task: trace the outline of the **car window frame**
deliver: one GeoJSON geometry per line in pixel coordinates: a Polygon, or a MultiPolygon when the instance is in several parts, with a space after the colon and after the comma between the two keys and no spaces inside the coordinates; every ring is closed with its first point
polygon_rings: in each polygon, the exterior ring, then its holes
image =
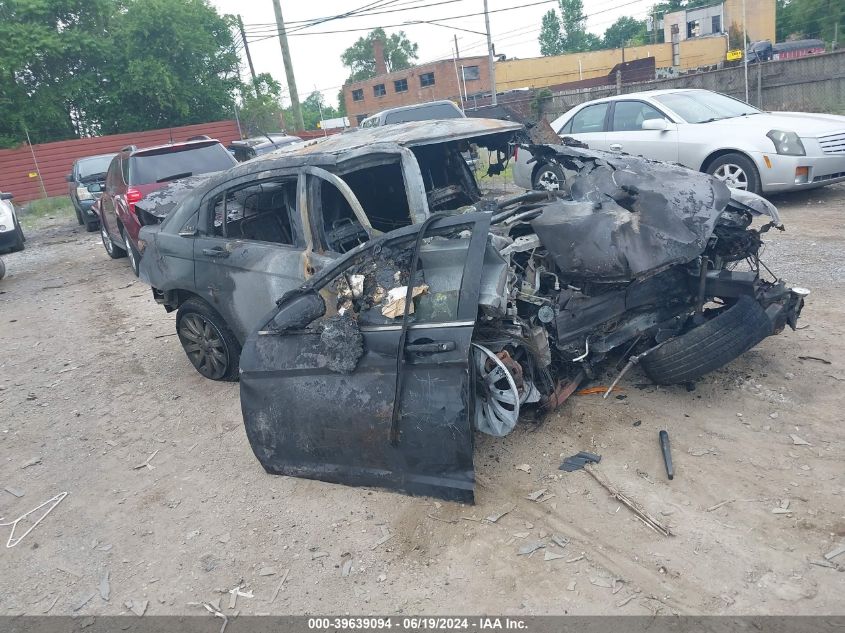
{"type": "Polygon", "coordinates": [[[612,109],[612,102],[608,101],[602,101],[604,102],[593,103],[589,103],[577,111],[573,115],[567,123],[569,127],[569,134],[602,134],[608,132],[609,122],[609,115],[612,109]],[[585,131],[573,132],[575,118],[590,108],[601,107],[602,105],[606,108],[602,122],[602,129],[598,130],[585,131]]]}
{"type": "Polygon", "coordinates": [[[671,121],[667,114],[653,104],[642,99],[620,99],[612,102],[612,108],[610,113],[606,132],[610,133],[617,132],[650,131],[648,130],[644,130],[640,127],[632,130],[615,130],[615,114],[617,105],[621,103],[637,103],[649,107],[657,112],[664,120],[671,121]]]}
{"type": "Polygon", "coordinates": [[[215,239],[228,242],[234,240],[302,251],[308,247],[308,241],[301,223],[301,201],[299,193],[302,185],[303,173],[288,168],[263,172],[267,176],[257,179],[255,173],[242,176],[222,183],[206,192],[202,198],[199,207],[199,214],[196,229],[197,236],[207,239],[215,239]],[[269,181],[276,180],[283,178],[296,179],[295,209],[290,213],[290,223],[294,244],[239,238],[226,235],[225,220],[223,224],[224,235],[217,235],[214,231],[214,206],[217,198],[233,189],[239,189],[269,181]]]}

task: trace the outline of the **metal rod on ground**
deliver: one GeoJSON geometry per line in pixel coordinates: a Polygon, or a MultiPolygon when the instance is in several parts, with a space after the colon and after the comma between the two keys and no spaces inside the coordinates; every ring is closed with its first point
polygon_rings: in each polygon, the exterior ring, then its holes
{"type": "Polygon", "coordinates": [[[491,105],[496,106],[497,104],[497,94],[493,46],[491,37],[488,8],[488,1],[484,0],[484,10],[486,31],[487,35],[488,55],[489,72],[491,88],[491,105]]]}
{"type": "Polygon", "coordinates": [[[247,40],[241,15],[239,13],[237,17],[238,26],[243,44],[254,87],[255,87],[257,93],[256,79],[256,75],[247,40]]]}
{"type": "Polygon", "coordinates": [[[659,533],[667,537],[673,535],[670,529],[650,514],[638,503],[621,492],[600,473],[593,464],[587,463],[583,469],[615,498],[632,511],[646,526],[659,533]]]}
{"type": "Polygon", "coordinates": [[[295,124],[298,130],[304,130],[304,123],[297,90],[291,58],[282,12],[280,4],[280,0],[273,0],[278,33],[288,87],[295,124]]]}
{"type": "Polygon", "coordinates": [[[37,160],[35,152],[29,136],[28,129],[24,126],[25,133],[27,140],[31,153],[36,172],[44,199],[48,199],[48,195],[43,180],[37,160]]]}

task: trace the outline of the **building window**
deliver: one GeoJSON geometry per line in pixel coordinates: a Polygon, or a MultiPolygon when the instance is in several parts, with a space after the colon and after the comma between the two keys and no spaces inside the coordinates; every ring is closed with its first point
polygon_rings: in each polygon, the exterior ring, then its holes
{"type": "Polygon", "coordinates": [[[394,90],[398,93],[405,92],[408,90],[408,86],[407,79],[394,80],[394,90]]]}
{"type": "Polygon", "coordinates": [[[480,73],[479,66],[465,66],[462,68],[463,74],[463,78],[465,81],[476,80],[480,80],[480,73]]]}
{"type": "Polygon", "coordinates": [[[712,17],[712,26],[711,33],[721,33],[721,16],[717,15],[712,17]]]}
{"type": "Polygon", "coordinates": [[[420,87],[434,86],[435,82],[434,72],[430,72],[428,73],[424,73],[419,76],[420,82],[420,87]]]}
{"type": "Polygon", "coordinates": [[[352,91],[352,97],[353,101],[362,101],[364,98],[363,89],[355,89],[353,90],[352,91]]]}
{"type": "Polygon", "coordinates": [[[687,38],[693,38],[698,36],[700,31],[699,24],[699,20],[697,20],[687,22],[687,38]]]}
{"type": "Polygon", "coordinates": [[[360,115],[356,115],[356,122],[360,127],[360,124],[369,116],[366,114],[358,114],[360,115]]]}
{"type": "Polygon", "coordinates": [[[373,92],[375,97],[381,97],[386,95],[386,90],[384,84],[377,84],[373,86],[373,92]]]}

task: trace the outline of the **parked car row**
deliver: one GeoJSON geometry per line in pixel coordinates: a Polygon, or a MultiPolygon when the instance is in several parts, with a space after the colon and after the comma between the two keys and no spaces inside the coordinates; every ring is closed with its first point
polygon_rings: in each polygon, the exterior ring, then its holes
{"type": "MultiPolygon", "coordinates": [[[[642,156],[649,159],[677,163],[712,175],[731,187],[760,194],[806,189],[845,181],[845,116],[787,112],[764,112],[736,99],[710,91],[709,90],[659,90],[621,95],[588,102],[574,107],[551,123],[552,129],[562,137],[570,137],[587,144],[591,149],[642,156]]],[[[560,189],[566,177],[557,166],[535,161],[528,152],[517,152],[513,171],[515,184],[527,188],[560,189]]]]}

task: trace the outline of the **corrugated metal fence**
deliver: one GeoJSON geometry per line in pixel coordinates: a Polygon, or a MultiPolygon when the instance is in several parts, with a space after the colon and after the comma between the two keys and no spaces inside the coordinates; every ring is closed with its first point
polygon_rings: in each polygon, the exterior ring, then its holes
{"type": "Polygon", "coordinates": [[[164,129],[55,142],[29,146],[25,144],[18,148],[9,150],[0,150],[0,191],[13,193],[18,204],[44,196],[37,174],[39,170],[47,196],[63,195],[68,191],[65,177],[70,171],[74,161],[82,157],[115,152],[130,144],[145,147],[168,143],[172,140],[177,142],[183,141],[192,136],[204,134],[225,144],[240,138],[236,122],[231,120],[164,129]]]}

